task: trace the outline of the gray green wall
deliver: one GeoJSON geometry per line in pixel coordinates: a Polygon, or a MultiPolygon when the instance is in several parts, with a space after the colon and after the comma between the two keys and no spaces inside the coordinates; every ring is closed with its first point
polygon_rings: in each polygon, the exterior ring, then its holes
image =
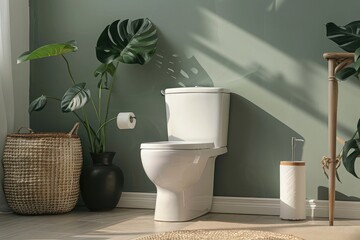
{"type": "MultiPolygon", "coordinates": [[[[305,144],[297,149],[297,158],[307,162],[307,198],[312,199],[323,199],[326,195],[327,180],[322,171],[320,160],[327,152],[327,65],[321,55],[328,51],[339,51],[338,47],[325,37],[325,24],[330,21],[343,25],[359,18],[360,1],[356,0],[340,1],[336,0],[298,1],[274,0],[181,0],[102,0],[31,0],[30,4],[31,26],[31,44],[33,48],[44,44],[75,39],[79,46],[79,52],[68,55],[75,77],[80,81],[87,81],[90,88],[95,90],[96,82],[91,75],[97,64],[94,48],[98,36],[106,25],[117,19],[149,17],[156,25],[159,32],[159,40],[157,54],[148,65],[121,65],[118,73],[120,78],[115,90],[110,111],[112,115],[126,111],[133,111],[137,117],[137,127],[133,130],[118,130],[113,123],[109,128],[109,149],[117,152],[115,163],[123,169],[125,176],[125,191],[136,192],[156,192],[155,188],[145,175],[141,164],[139,147],[142,142],[165,140],[167,136],[164,99],[159,90],[171,87],[186,86],[222,86],[232,90],[228,148],[228,153],[217,158],[216,165],[214,194],[224,196],[257,197],[279,198],[279,161],[291,159],[291,136],[305,138],[305,144]],[[197,74],[191,72],[195,67],[197,74]]],[[[31,65],[31,100],[43,93],[59,96],[71,85],[61,58],[34,61],[31,65]]],[[[340,90],[338,134],[345,138],[350,138],[359,117],[360,85],[358,80],[340,83],[340,90]]],[[[68,131],[76,120],[71,114],[62,114],[57,104],[52,103],[43,111],[31,115],[31,127],[38,131],[68,131]]],[[[340,199],[357,199],[360,195],[359,180],[352,177],[341,166],[340,173],[343,183],[337,185],[340,199]]],[[[89,165],[89,158],[86,150],[85,161],[89,165]]]]}

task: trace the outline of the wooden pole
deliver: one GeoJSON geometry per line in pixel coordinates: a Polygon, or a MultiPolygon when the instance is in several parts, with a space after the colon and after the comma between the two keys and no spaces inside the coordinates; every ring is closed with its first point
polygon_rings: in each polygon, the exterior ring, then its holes
{"type": "Polygon", "coordinates": [[[329,225],[333,226],[334,219],[335,199],[335,178],[336,166],[335,162],[336,158],[336,138],[337,116],[338,88],[338,84],[335,75],[336,59],[329,59],[328,62],[328,142],[330,158],[329,165],[329,225]]]}
{"type": "Polygon", "coordinates": [[[345,67],[353,61],[354,53],[326,53],[322,56],[328,61],[328,142],[330,158],[329,165],[329,193],[328,191],[329,199],[329,225],[333,227],[334,221],[335,199],[335,189],[336,167],[336,138],[337,120],[338,98],[338,83],[335,77],[336,72],[340,71],[341,69],[345,67]]]}

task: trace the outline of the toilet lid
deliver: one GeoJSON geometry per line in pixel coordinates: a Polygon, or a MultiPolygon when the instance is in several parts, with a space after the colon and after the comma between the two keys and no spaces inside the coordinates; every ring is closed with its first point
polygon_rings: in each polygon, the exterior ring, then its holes
{"type": "Polygon", "coordinates": [[[214,144],[212,143],[197,142],[183,141],[161,141],[163,142],[158,142],[142,143],[140,147],[140,149],[156,149],[175,150],[192,150],[209,149],[214,148],[214,144]]]}
{"type": "Polygon", "coordinates": [[[226,94],[230,93],[230,90],[220,87],[182,87],[178,88],[169,88],[165,90],[165,94],[167,95],[168,94],[187,93],[228,93],[226,94]]]}

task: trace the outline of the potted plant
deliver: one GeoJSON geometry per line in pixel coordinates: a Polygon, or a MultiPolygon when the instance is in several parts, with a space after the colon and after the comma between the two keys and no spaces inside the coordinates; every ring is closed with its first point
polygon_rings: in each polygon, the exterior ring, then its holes
{"type": "Polygon", "coordinates": [[[81,178],[81,190],[84,201],[88,208],[92,210],[105,210],[114,208],[118,202],[121,195],[123,183],[123,176],[121,170],[111,163],[115,152],[107,152],[106,147],[107,125],[117,117],[109,117],[109,109],[114,85],[117,79],[117,69],[120,63],[133,64],[138,64],[142,65],[148,62],[155,53],[158,38],[156,28],[149,19],[145,18],[132,21],[126,20],[123,21],[117,20],[106,26],[98,38],[96,48],[96,57],[101,63],[94,72],[94,76],[98,81],[97,99],[92,96],[90,89],[86,88],[86,82],[77,82],[73,76],[69,62],[65,56],[66,53],[76,52],[78,48],[75,41],[45,45],[32,51],[25,52],[18,57],[18,63],[41,58],[56,56],[60,56],[65,62],[70,79],[73,85],[63,94],[62,98],[46,95],[42,95],[30,103],[29,110],[30,113],[44,109],[48,100],[54,100],[60,102],[61,111],[65,113],[71,112],[76,116],[85,128],[90,147],[90,151],[93,162],[93,166],[84,169],[81,178]],[[91,122],[84,107],[89,101],[96,116],[96,122],[91,122]],[[109,185],[108,180],[115,181],[109,185]]]}
{"type": "MultiPolygon", "coordinates": [[[[360,21],[355,21],[343,26],[338,26],[331,22],[326,24],[327,36],[330,40],[334,41],[339,47],[348,52],[354,53],[354,62],[336,73],[336,77],[340,80],[346,80],[352,77],[359,79],[360,75],[360,21]]],[[[357,124],[357,129],[352,137],[348,140],[344,144],[341,156],[344,166],[349,173],[358,178],[358,177],[355,171],[355,161],[360,154],[360,118],[357,124]]]]}

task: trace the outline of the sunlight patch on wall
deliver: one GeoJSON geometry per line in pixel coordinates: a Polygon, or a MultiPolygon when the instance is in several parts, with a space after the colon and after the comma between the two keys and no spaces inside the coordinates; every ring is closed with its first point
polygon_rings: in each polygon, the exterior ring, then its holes
{"type": "Polygon", "coordinates": [[[290,126],[296,124],[294,119],[305,116],[313,117],[318,121],[323,122],[327,114],[326,99],[320,99],[319,96],[325,96],[327,89],[324,87],[327,75],[326,68],[326,63],[321,67],[315,66],[311,63],[302,62],[293,58],[259,38],[243,30],[237,26],[206,9],[198,9],[205,19],[211,19],[212,22],[216,21],[219,28],[219,38],[215,41],[195,33],[191,35],[193,43],[193,47],[192,51],[196,52],[197,57],[209,74],[213,80],[215,85],[229,87],[234,92],[244,97],[260,107],[272,115],[290,126]],[[319,112],[320,116],[316,117],[312,116],[314,112],[319,112]],[[325,81],[318,81],[321,77],[325,81]]]}
{"type": "Polygon", "coordinates": [[[278,11],[285,2],[287,0],[273,0],[270,4],[268,8],[268,12],[278,11]]]}

